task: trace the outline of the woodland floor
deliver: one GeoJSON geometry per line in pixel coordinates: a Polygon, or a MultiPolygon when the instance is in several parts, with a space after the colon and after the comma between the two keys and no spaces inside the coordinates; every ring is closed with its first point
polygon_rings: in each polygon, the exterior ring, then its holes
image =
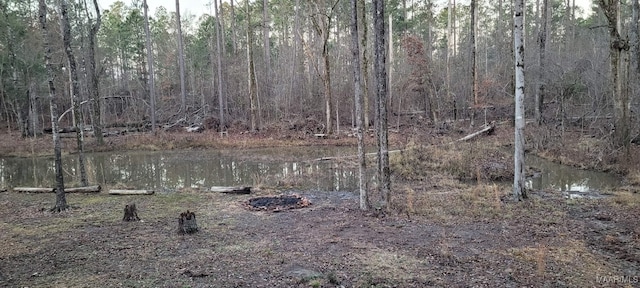
{"type": "MultiPolygon", "coordinates": [[[[204,192],[196,189],[150,196],[110,196],[106,194],[67,194],[70,210],[60,213],[47,212],[54,202],[53,194],[0,193],[0,268],[0,286],[14,287],[636,287],[640,285],[640,194],[635,193],[640,178],[636,167],[624,161],[597,159],[599,152],[585,153],[604,145],[590,137],[571,137],[576,145],[548,144],[538,154],[566,163],[594,169],[625,172],[627,188],[609,192],[610,196],[602,199],[566,199],[557,191],[530,191],[530,198],[519,203],[511,200],[509,183],[500,182],[502,174],[483,170],[484,162],[501,158],[501,149],[510,145],[511,125],[499,126],[494,134],[468,143],[424,146],[429,144],[448,143],[471,132],[467,126],[443,131],[405,127],[390,137],[393,146],[416,150],[392,158],[393,180],[392,212],[363,212],[358,209],[358,195],[351,192],[299,191],[267,187],[251,195],[230,195],[204,192]],[[252,197],[280,193],[296,193],[310,200],[312,205],[305,208],[273,212],[247,210],[242,203],[252,197]],[[200,231],[190,236],[177,233],[177,217],[186,210],[195,211],[200,231]],[[136,204],[141,222],[122,222],[123,207],[131,202],[136,204]]],[[[150,136],[138,135],[108,139],[110,148],[98,148],[88,145],[89,150],[122,149],[166,149],[308,145],[354,145],[354,137],[342,136],[322,139],[279,131],[255,135],[237,134],[221,140],[217,133],[205,132],[201,134],[162,133],[160,141],[152,142],[150,136]]],[[[0,146],[1,155],[44,151],[47,141],[8,139],[0,146]]]]}

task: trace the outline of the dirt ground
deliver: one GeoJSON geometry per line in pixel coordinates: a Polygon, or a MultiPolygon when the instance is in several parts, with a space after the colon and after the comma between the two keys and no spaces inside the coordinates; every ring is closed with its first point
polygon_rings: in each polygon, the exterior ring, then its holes
{"type": "MultiPolygon", "coordinates": [[[[70,210],[52,214],[47,210],[55,203],[53,194],[0,193],[0,270],[0,286],[7,287],[640,287],[640,196],[632,190],[609,191],[610,196],[600,199],[565,199],[561,193],[552,191],[530,191],[530,198],[522,202],[511,201],[509,184],[479,177],[475,183],[463,178],[463,169],[450,163],[465,163],[467,158],[451,159],[446,169],[428,166],[435,156],[405,157],[395,161],[392,211],[359,211],[358,194],[352,192],[288,191],[273,187],[260,190],[251,195],[230,195],[193,190],[147,196],[110,196],[106,194],[67,194],[70,210]],[[253,196],[296,193],[313,203],[308,207],[277,212],[247,210],[242,204],[253,196]],[[186,210],[195,212],[200,230],[191,236],[177,233],[178,216],[186,210]],[[122,222],[123,208],[132,203],[136,204],[141,222],[122,222]],[[427,163],[416,171],[402,168],[407,162],[427,163]]],[[[507,127],[470,149],[455,147],[441,153],[442,157],[481,146],[505,146],[494,138],[511,130],[507,127]]],[[[334,139],[332,145],[348,145],[352,140],[334,139]]],[[[452,140],[467,132],[453,132],[452,140]]]]}
{"type": "MultiPolygon", "coordinates": [[[[313,203],[310,207],[279,212],[259,212],[246,210],[241,203],[254,195],[229,195],[192,191],[151,196],[114,197],[103,194],[86,195],[70,194],[68,199],[72,209],[58,215],[41,209],[51,204],[52,194],[21,194],[8,192],[0,194],[1,213],[0,285],[8,287],[638,287],[640,251],[637,222],[640,212],[637,205],[631,207],[612,200],[591,200],[572,202],[551,193],[538,192],[526,203],[510,203],[504,195],[497,214],[476,215],[458,211],[450,211],[449,219],[411,215],[365,213],[358,210],[357,196],[348,192],[299,192],[313,203]],[[191,235],[177,234],[177,216],[186,209],[195,211],[200,231],[191,235]],[[121,222],[122,208],[129,203],[136,203],[142,222],[121,222]]],[[[457,202],[458,195],[422,195],[432,202],[457,202]]]]}

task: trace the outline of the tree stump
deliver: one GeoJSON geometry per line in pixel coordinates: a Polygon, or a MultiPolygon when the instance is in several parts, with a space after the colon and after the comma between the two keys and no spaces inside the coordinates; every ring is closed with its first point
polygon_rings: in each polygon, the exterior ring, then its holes
{"type": "Polygon", "coordinates": [[[180,214],[179,223],[178,222],[179,226],[178,229],[181,234],[189,234],[197,232],[198,230],[195,213],[187,210],[186,212],[180,214]]]}
{"type": "Polygon", "coordinates": [[[124,214],[123,221],[128,221],[126,222],[133,221],[140,221],[140,219],[137,214],[137,209],[135,203],[128,205],[125,206],[124,210],[124,214]]]}

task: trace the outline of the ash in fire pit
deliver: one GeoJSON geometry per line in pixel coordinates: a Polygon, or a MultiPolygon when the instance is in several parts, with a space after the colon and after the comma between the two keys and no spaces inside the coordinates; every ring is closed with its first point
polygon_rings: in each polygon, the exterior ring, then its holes
{"type": "Polygon", "coordinates": [[[295,194],[293,195],[263,196],[252,198],[244,202],[243,204],[247,209],[254,210],[261,210],[272,211],[276,212],[288,209],[304,208],[312,204],[308,199],[307,199],[295,194]]]}

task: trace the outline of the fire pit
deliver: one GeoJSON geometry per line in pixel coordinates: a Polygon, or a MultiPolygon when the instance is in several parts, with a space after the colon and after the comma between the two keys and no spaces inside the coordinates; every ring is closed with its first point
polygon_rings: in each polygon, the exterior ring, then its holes
{"type": "Polygon", "coordinates": [[[247,209],[257,211],[269,211],[278,212],[284,210],[302,208],[309,206],[312,203],[307,199],[295,194],[291,195],[264,196],[252,198],[244,202],[243,204],[247,209]]]}

